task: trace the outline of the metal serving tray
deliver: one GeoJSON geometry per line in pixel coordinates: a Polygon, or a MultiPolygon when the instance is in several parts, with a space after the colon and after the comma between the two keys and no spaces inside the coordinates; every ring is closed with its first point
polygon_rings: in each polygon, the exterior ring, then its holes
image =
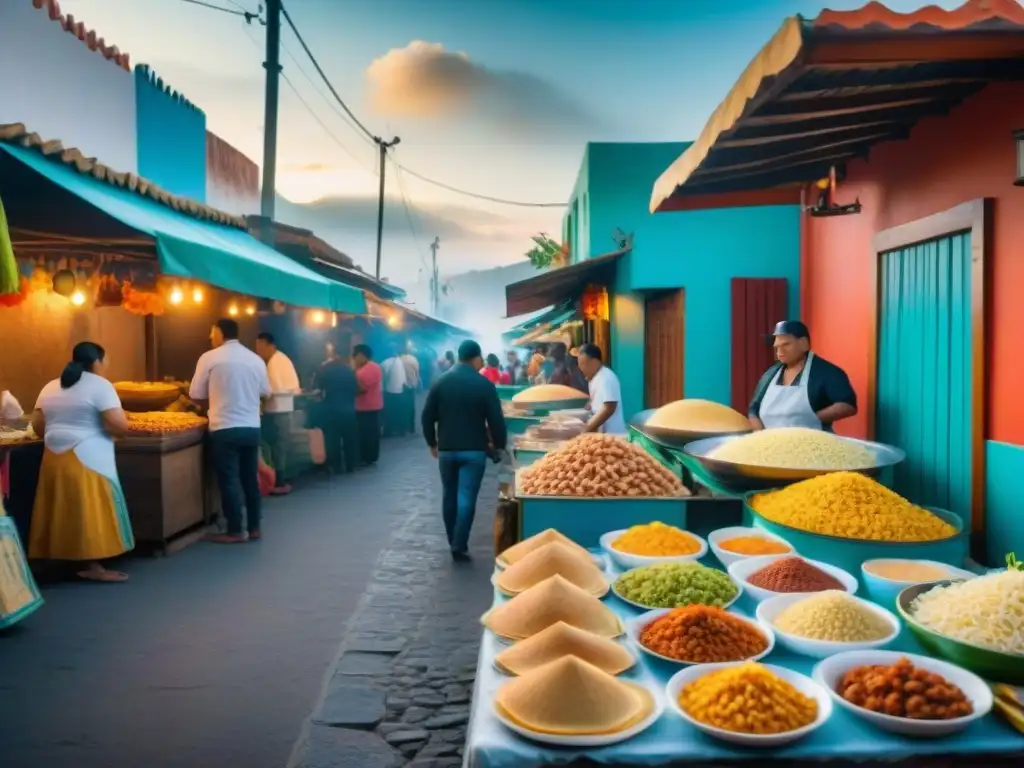
{"type": "Polygon", "coordinates": [[[738,436],[749,433],[750,429],[743,432],[715,433],[690,431],[686,430],[676,430],[647,426],[647,422],[657,409],[650,409],[637,413],[630,421],[630,425],[639,432],[652,441],[664,447],[671,448],[682,448],[693,442],[723,436],[738,436]]]}
{"type": "Polygon", "coordinates": [[[512,402],[512,407],[523,415],[530,415],[536,412],[542,412],[561,411],[582,408],[588,404],[589,400],[587,396],[583,395],[579,398],[538,402],[520,403],[512,402]]]}
{"type": "Polygon", "coordinates": [[[905,453],[899,448],[876,442],[844,437],[840,439],[861,445],[869,450],[875,458],[875,465],[865,469],[846,469],[840,468],[828,470],[766,467],[735,463],[710,458],[710,454],[727,441],[738,439],[743,435],[729,435],[709,438],[691,442],[682,449],[686,456],[701,465],[705,472],[718,482],[735,490],[758,490],[785,486],[803,480],[837,471],[852,471],[874,477],[878,475],[885,469],[901,463],[905,458],[905,453]]]}

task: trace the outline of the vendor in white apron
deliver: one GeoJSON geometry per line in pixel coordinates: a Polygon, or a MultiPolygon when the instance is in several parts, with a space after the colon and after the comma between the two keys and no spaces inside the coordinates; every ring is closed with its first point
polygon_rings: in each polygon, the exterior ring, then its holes
{"type": "Polygon", "coordinates": [[[804,322],[790,320],[779,322],[773,332],[775,355],[778,361],[768,369],[759,382],[748,410],[748,416],[754,430],[788,427],[799,427],[831,431],[835,421],[853,416],[857,413],[856,395],[845,372],[838,366],[811,352],[809,332],[804,322]]]}

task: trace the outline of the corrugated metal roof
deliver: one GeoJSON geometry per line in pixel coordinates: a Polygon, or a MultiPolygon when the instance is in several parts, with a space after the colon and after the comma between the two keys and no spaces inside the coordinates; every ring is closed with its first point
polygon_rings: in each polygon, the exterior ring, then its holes
{"type": "Polygon", "coordinates": [[[1024,8],[1014,0],[970,0],[954,11],[929,6],[910,13],[898,13],[874,2],[854,11],[824,11],[814,20],[790,17],[751,63],[706,124],[699,137],[657,180],[651,198],[651,211],[706,207],[699,201],[712,199],[725,206],[731,194],[739,204],[759,204],[752,190],[793,191],[791,203],[796,201],[796,186],[826,176],[830,168],[866,154],[876,143],[904,138],[921,117],[943,114],[993,80],[1024,79],[1024,8]]]}
{"type": "Polygon", "coordinates": [[[79,149],[65,148],[59,140],[46,141],[37,134],[30,132],[22,123],[12,124],[0,124],[0,141],[32,149],[81,173],[153,200],[174,210],[198,219],[243,229],[247,228],[245,218],[221,211],[191,199],[171,194],[152,182],[134,174],[115,171],[94,158],[85,157],[79,149]]]}

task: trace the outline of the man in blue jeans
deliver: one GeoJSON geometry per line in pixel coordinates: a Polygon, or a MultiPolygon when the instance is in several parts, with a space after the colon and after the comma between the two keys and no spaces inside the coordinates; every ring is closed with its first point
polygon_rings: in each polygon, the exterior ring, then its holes
{"type": "Polygon", "coordinates": [[[507,432],[499,398],[494,385],[479,373],[484,364],[480,345],[467,340],[458,349],[458,364],[435,381],[430,388],[421,417],[422,430],[432,455],[438,459],[443,489],[443,519],[453,559],[457,562],[469,562],[468,543],[478,495],[488,460],[496,457],[506,446],[507,432]]]}

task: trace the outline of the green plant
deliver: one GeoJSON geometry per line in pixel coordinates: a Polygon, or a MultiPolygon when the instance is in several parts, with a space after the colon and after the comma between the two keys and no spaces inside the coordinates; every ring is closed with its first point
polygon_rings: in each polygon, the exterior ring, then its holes
{"type": "Polygon", "coordinates": [[[1011,570],[1024,571],[1024,562],[1017,560],[1015,553],[1009,553],[1006,557],[1006,561],[1008,569],[1011,570]]]}
{"type": "Polygon", "coordinates": [[[2,201],[0,201],[0,295],[17,294],[20,288],[20,278],[10,237],[5,213],[2,201]]]}
{"type": "Polygon", "coordinates": [[[550,267],[553,263],[567,257],[567,250],[565,246],[557,242],[545,233],[541,233],[531,238],[534,245],[525,255],[536,269],[544,269],[550,267]]]}

